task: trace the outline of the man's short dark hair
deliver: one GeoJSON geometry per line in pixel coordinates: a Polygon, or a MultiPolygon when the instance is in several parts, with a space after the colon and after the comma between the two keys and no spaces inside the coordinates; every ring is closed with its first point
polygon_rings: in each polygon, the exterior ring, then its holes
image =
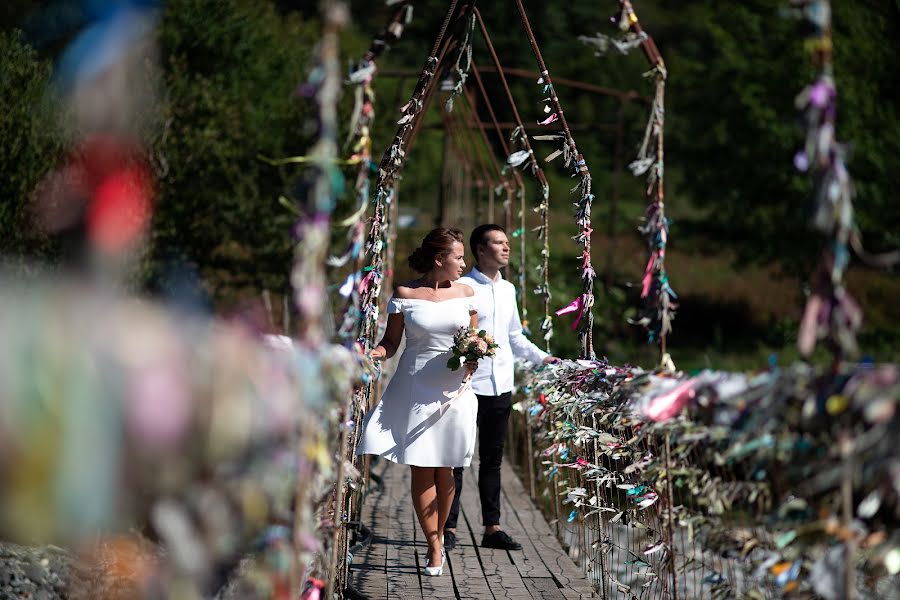
{"type": "Polygon", "coordinates": [[[478,257],[477,248],[486,243],[486,235],[492,231],[499,231],[506,234],[505,230],[501,225],[491,223],[480,225],[473,230],[470,236],[470,246],[475,260],[477,261],[478,257]]]}

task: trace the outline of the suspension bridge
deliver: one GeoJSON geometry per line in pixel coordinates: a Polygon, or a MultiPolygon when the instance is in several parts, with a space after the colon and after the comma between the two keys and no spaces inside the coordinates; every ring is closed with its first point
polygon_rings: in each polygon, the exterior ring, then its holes
{"type": "MultiPolygon", "coordinates": [[[[797,97],[807,134],[794,166],[811,177],[817,204],[814,225],[824,242],[797,338],[804,361],[743,374],[711,369],[684,374],[669,343],[678,301],[665,266],[670,224],[666,213],[664,167],[666,64],[630,0],[615,1],[614,33],[580,40],[602,53],[639,51],[646,59],[648,90],[624,91],[553,77],[521,0],[508,3],[534,61],[533,69],[508,68],[502,62],[475,1],[450,0],[421,70],[380,71],[378,61],[401,37],[412,16],[412,0],[389,2],[391,16],[345,79],[338,46],[349,17],[346,4],[323,1],[317,63],[302,92],[314,101],[319,142],[305,156],[263,159],[275,165],[306,164],[313,173],[302,199],[280,198],[297,213],[295,258],[290,277],[297,322],[285,327],[293,336],[255,338],[239,328],[188,319],[111,293],[63,284],[2,290],[0,364],[21,366],[15,377],[0,378],[0,396],[8,399],[0,423],[0,474],[17,485],[0,487],[0,535],[17,540],[61,540],[77,546],[100,531],[113,532],[88,560],[105,573],[78,583],[98,598],[97,581],[128,580],[132,593],[181,598],[519,598],[523,599],[864,598],[897,600],[900,588],[900,459],[895,441],[900,424],[900,368],[857,360],[861,310],[843,285],[852,252],[875,265],[894,260],[865,254],[852,214],[853,185],[836,131],[830,4],[824,0],[792,1],[805,25],[802,40],[816,76],[797,97]],[[441,190],[434,213],[436,223],[471,228],[478,218],[503,223],[516,243],[520,310],[534,340],[550,350],[559,323],[577,333],[580,352],[556,365],[522,366],[502,472],[502,526],[524,545],[520,552],[481,548],[476,468],[469,469],[461,500],[460,540],[442,577],[422,578],[425,548],[411,505],[407,468],[356,456],[362,421],[388,379],[367,358],[383,328],[397,245],[401,178],[429,112],[437,110],[445,137],[441,190]],[[591,171],[574,134],[599,129],[615,137],[615,170],[624,169],[623,109],[632,103],[648,112],[643,137],[628,167],[644,184],[647,207],[641,231],[647,249],[635,319],[659,354],[649,368],[611,364],[595,353],[594,203],[608,200],[614,218],[618,197],[596,198],[591,171]],[[572,223],[552,223],[574,235],[579,290],[573,299],[551,297],[551,202],[574,205],[572,223]],[[373,140],[376,77],[416,77],[416,86],[400,110],[392,140],[373,140]],[[562,92],[571,87],[616,100],[616,120],[605,124],[568,122],[562,92]],[[353,209],[345,219],[333,218],[346,168],[355,171],[353,209]],[[513,76],[534,80],[535,110],[521,111],[509,82],[513,76]],[[346,86],[356,99],[345,143],[339,140],[338,98],[346,86]],[[553,196],[545,168],[559,167],[574,181],[570,197],[553,196]],[[127,539],[122,524],[140,524],[152,539],[127,539]],[[817,365],[809,358],[817,346],[826,348],[832,360],[817,365]],[[346,248],[335,253],[331,240],[346,231],[346,248]],[[538,256],[534,272],[526,270],[528,250],[538,256]],[[486,78],[495,78],[502,93],[489,94],[486,78]],[[486,56],[475,56],[475,38],[482,39],[486,56]],[[103,323],[103,336],[83,324],[103,323]],[[98,428],[82,415],[101,415],[98,428]],[[373,146],[386,148],[377,162],[373,146]]],[[[41,559],[30,559],[28,572],[40,574],[41,559]]]]}

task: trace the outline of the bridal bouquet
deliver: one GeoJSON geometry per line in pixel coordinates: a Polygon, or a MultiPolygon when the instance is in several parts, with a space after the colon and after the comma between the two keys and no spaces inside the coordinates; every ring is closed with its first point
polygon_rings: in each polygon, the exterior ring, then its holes
{"type": "MultiPolygon", "coordinates": [[[[472,327],[462,327],[454,334],[453,343],[450,349],[452,356],[447,362],[447,366],[453,371],[458,370],[464,363],[474,363],[482,358],[494,356],[499,346],[485,330],[478,330],[472,327]]],[[[460,387],[455,392],[444,392],[445,397],[452,399],[466,392],[471,386],[472,372],[468,372],[465,377],[460,387]]]]}
{"type": "Polygon", "coordinates": [[[453,355],[447,362],[447,367],[454,371],[460,368],[463,362],[475,362],[482,358],[494,356],[498,347],[493,338],[484,330],[478,330],[472,327],[462,327],[454,334],[453,345],[450,349],[453,355]]]}

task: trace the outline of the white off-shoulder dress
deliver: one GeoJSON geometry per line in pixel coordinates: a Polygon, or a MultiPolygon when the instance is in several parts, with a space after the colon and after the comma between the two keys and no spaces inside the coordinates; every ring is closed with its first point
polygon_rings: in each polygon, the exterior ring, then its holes
{"type": "Polygon", "coordinates": [[[470,324],[470,311],[474,310],[471,296],[435,302],[421,299],[390,299],[388,306],[389,314],[402,313],[404,317],[406,344],[394,375],[375,408],[366,415],[363,434],[357,453],[377,455],[397,463],[423,467],[469,467],[474,453],[477,421],[477,398],[471,390],[449,400],[443,392],[455,392],[460,386],[465,374],[464,368],[452,372],[447,366],[454,335],[458,329],[470,324]]]}

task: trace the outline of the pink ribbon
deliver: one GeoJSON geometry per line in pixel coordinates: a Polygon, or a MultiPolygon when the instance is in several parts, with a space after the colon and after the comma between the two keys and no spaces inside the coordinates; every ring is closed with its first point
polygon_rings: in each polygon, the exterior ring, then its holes
{"type": "Polygon", "coordinates": [[[827,321],[829,307],[827,302],[822,296],[817,293],[813,293],[809,298],[806,305],[799,330],[797,343],[799,351],[804,355],[808,355],[813,352],[818,335],[818,326],[820,322],[827,321]]]}
{"type": "Polygon", "coordinates": [[[584,304],[583,295],[578,297],[565,307],[560,309],[554,313],[558,316],[577,311],[579,312],[574,322],[571,327],[572,330],[576,330],[584,311],[584,304]]]}
{"type": "Polygon", "coordinates": [[[371,284],[371,281],[376,271],[372,270],[364,277],[360,281],[358,285],[358,289],[360,293],[365,293],[371,284]]]}
{"type": "Polygon", "coordinates": [[[693,387],[695,380],[693,378],[686,381],[669,392],[654,398],[644,412],[647,417],[656,422],[668,420],[677,414],[696,396],[696,392],[693,387]]]}
{"type": "Polygon", "coordinates": [[[548,125],[558,120],[558,118],[559,118],[557,113],[554,113],[548,117],[544,120],[537,123],[540,125],[548,125]]]}
{"type": "Polygon", "coordinates": [[[651,253],[645,269],[641,298],[645,298],[649,293],[652,280],[653,270],[658,253],[658,250],[651,253]]]}

